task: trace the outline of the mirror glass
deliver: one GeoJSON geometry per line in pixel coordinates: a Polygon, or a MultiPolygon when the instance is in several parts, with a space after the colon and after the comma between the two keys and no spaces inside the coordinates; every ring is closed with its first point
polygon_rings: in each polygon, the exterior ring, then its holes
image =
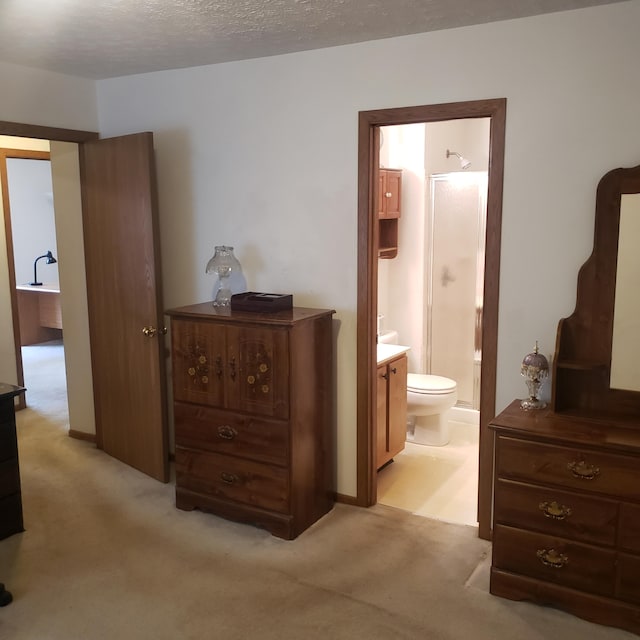
{"type": "Polygon", "coordinates": [[[616,283],[613,331],[610,388],[640,392],[640,194],[622,194],[621,199],[619,238],[616,283]]]}

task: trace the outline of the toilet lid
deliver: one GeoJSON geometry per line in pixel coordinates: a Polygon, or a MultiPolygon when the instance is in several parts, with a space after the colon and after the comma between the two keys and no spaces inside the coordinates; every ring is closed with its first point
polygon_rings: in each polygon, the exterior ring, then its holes
{"type": "Polygon", "coordinates": [[[407,378],[407,389],[415,393],[436,394],[443,394],[450,393],[456,390],[456,381],[442,376],[427,374],[408,373],[407,378]]]}

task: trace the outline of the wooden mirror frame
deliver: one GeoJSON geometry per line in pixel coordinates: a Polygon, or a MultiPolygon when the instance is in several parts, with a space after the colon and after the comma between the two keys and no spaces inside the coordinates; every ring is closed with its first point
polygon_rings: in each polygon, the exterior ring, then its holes
{"type": "Polygon", "coordinates": [[[621,200],[622,195],[640,193],[640,165],[633,168],[617,168],[604,175],[597,186],[593,253],[581,268],[578,277],[576,308],[571,316],[561,319],[558,327],[553,369],[552,407],[555,412],[593,418],[609,418],[613,416],[624,421],[640,416],[640,392],[610,388],[614,310],[621,200]]]}

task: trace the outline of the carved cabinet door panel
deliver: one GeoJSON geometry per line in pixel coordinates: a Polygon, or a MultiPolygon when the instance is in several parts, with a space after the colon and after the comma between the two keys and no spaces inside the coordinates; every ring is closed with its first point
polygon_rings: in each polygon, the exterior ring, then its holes
{"type": "Polygon", "coordinates": [[[289,418],[289,387],[288,330],[281,328],[270,328],[231,326],[227,328],[227,365],[229,374],[227,380],[227,407],[250,413],[285,419],[289,418]]]}

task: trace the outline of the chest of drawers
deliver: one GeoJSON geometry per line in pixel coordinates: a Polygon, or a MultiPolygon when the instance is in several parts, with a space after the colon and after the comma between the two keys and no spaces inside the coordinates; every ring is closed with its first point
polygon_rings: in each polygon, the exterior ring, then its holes
{"type": "Polygon", "coordinates": [[[606,423],[540,411],[524,412],[516,400],[489,425],[495,432],[495,469],[491,593],[513,599],[524,599],[561,608],[586,619],[640,633],[640,432],[611,422],[606,423]]]}
{"type": "Polygon", "coordinates": [[[14,398],[25,390],[23,388],[0,382],[0,539],[4,538],[23,531],[23,523],[21,491],[14,403],[14,398]]]}
{"type": "Polygon", "coordinates": [[[331,509],[334,500],[332,426],[333,404],[332,311],[300,308],[273,313],[254,313],[215,308],[209,302],[171,310],[172,366],[174,405],[176,476],[176,506],[186,510],[197,508],[231,519],[263,527],[277,537],[293,539],[331,509]]]}

